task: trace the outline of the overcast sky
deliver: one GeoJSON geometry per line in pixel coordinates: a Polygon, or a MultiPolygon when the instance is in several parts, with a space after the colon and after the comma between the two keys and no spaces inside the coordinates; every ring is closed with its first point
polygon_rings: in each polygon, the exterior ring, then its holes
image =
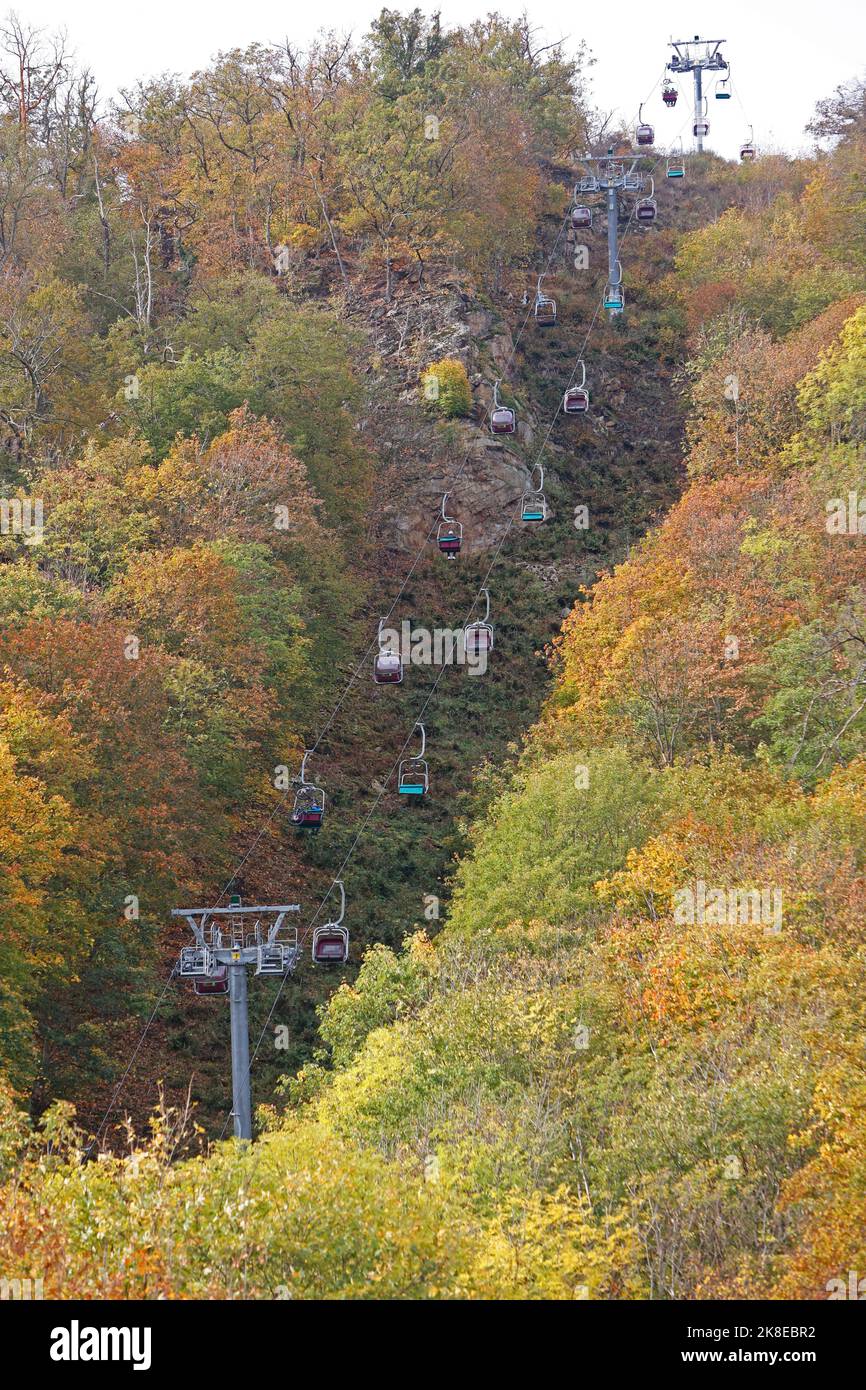
{"type": "MultiPolygon", "coordinates": [[[[727,0],[723,3],[655,3],[645,0],[592,6],[587,16],[559,0],[450,2],[419,6],[427,13],[440,9],[445,24],[461,23],[494,9],[513,17],[527,9],[531,20],[548,39],[564,39],[570,46],[586,40],[597,62],[591,71],[594,102],[604,110],[615,108],[631,121],[642,98],[653,88],[669,55],[668,39],[690,37],[723,38],[738,101],[709,103],[710,147],[731,158],[751,123],[758,146],[796,150],[809,147],[803,128],[817,100],[866,69],[866,5],[860,0],[825,0],[817,5],[795,0],[727,0]]],[[[362,0],[328,0],[300,8],[257,0],[125,0],[24,0],[8,5],[0,0],[0,13],[13,8],[30,23],[49,28],[65,28],[79,62],[92,68],[106,96],[141,77],[167,71],[187,74],[204,65],[220,49],[289,37],[301,44],[322,26],[361,36],[383,5],[362,0]]],[[[643,116],[656,124],[659,145],[673,141],[688,113],[682,100],[674,112],[665,112],[657,89],[643,116]]],[[[412,4],[392,3],[389,8],[411,11],[412,4]]]]}

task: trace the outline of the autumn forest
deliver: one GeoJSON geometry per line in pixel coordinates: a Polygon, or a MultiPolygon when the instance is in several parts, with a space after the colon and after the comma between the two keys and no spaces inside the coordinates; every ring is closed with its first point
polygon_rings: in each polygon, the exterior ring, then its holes
{"type": "Polygon", "coordinates": [[[739,161],[693,150],[689,86],[681,77],[678,107],[655,91],[649,142],[594,107],[589,45],[543,41],[530,22],[493,14],[460,26],[385,8],[366,33],[224,51],[194,74],[148,77],[113,97],[61,36],[7,15],[0,39],[0,1277],[39,1280],[48,1299],[821,1300],[866,1262],[866,86],[855,76],[818,102],[799,155],[758,147],[739,161]],[[280,939],[298,948],[248,971],[252,1143],[233,1137],[230,1001],[180,974],[192,934],[177,908],[298,904],[280,939]],[[619,211],[624,312],[609,298],[607,205],[588,184],[576,195],[587,161],[634,171],[619,211]],[[393,683],[383,677],[381,617],[414,636],[393,683]],[[472,625],[462,662],[427,653],[422,638],[472,625]],[[298,815],[298,790],[325,797],[320,827],[298,815]],[[555,324],[540,326],[543,296],[555,297],[555,324]]]}

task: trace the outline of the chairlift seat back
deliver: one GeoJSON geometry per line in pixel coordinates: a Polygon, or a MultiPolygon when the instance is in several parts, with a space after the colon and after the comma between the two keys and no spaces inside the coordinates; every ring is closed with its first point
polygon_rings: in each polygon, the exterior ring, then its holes
{"type": "Polygon", "coordinates": [[[389,651],[381,651],[375,656],[374,667],[374,682],[381,684],[395,684],[403,681],[403,667],[401,659],[396,653],[389,651]]]}
{"type": "Polygon", "coordinates": [[[296,795],[294,806],[291,816],[292,823],[299,827],[316,828],[321,826],[324,816],[325,796],[322,788],[306,784],[299,789],[296,795]]]}
{"type": "Polygon", "coordinates": [[[427,763],[422,759],[411,759],[401,762],[398,774],[398,792],[403,795],[412,796],[425,796],[429,786],[429,779],[427,763]]]}
{"type": "Polygon", "coordinates": [[[318,964],[343,964],[349,957],[349,936],[348,929],[339,925],[328,924],[314,928],[312,943],[312,960],[318,964]]]}
{"type": "Polygon", "coordinates": [[[467,625],[464,635],[464,645],[466,652],[474,655],[483,652],[490,652],[493,648],[493,627],[483,621],[467,625]]]}
{"type": "Polygon", "coordinates": [[[572,387],[565,392],[563,400],[563,411],[567,414],[585,413],[589,408],[589,390],[585,387],[572,387]]]}
{"type": "Polygon", "coordinates": [[[441,523],[437,535],[437,544],[440,552],[450,559],[459,554],[462,546],[462,528],[459,524],[441,523]]]}
{"type": "Polygon", "coordinates": [[[198,995],[223,995],[229,992],[228,970],[226,965],[218,965],[211,976],[194,978],[194,992],[198,995]]]}

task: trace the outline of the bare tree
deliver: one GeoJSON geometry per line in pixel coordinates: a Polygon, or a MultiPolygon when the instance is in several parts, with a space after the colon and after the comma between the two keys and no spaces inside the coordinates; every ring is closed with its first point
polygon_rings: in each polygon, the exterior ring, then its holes
{"type": "Polygon", "coordinates": [[[53,102],[58,88],[68,77],[68,63],[65,33],[47,37],[44,31],[23,24],[15,13],[11,13],[0,28],[0,100],[11,114],[16,116],[20,129],[26,130],[34,118],[53,102]]]}
{"type": "Polygon", "coordinates": [[[839,141],[866,130],[866,79],[860,78],[838,86],[832,96],[817,102],[814,116],[806,127],[807,132],[815,136],[817,140],[839,141]]]}

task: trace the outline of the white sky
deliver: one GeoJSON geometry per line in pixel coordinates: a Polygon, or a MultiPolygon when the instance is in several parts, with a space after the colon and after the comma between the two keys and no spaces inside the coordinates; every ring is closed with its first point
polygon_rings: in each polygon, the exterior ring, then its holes
{"type": "MultiPolygon", "coordinates": [[[[731,64],[735,98],[728,102],[709,101],[709,148],[732,158],[752,122],[756,144],[795,151],[809,146],[803,128],[817,100],[866,69],[866,5],[860,0],[823,0],[819,5],[800,0],[726,0],[722,3],[655,4],[650,0],[624,0],[613,6],[593,5],[589,16],[580,16],[577,5],[555,0],[480,0],[475,4],[444,2],[440,5],[420,3],[426,13],[439,8],[447,26],[494,10],[516,17],[524,8],[547,39],[586,40],[597,61],[592,71],[593,95],[598,107],[618,110],[631,120],[641,99],[651,90],[669,55],[668,39],[694,36],[728,39],[722,50],[731,64]]],[[[92,68],[106,97],[139,78],[170,70],[184,75],[204,65],[220,49],[289,37],[301,44],[322,26],[361,35],[382,7],[381,0],[328,0],[301,10],[256,0],[143,0],[136,4],[105,0],[0,0],[0,13],[11,7],[37,27],[65,28],[79,62],[92,68]]],[[[680,102],[673,112],[666,112],[657,93],[643,115],[657,126],[657,144],[672,143],[681,132],[687,149],[691,141],[684,77],[680,102]]],[[[394,0],[388,7],[408,12],[414,5],[394,0]]]]}

